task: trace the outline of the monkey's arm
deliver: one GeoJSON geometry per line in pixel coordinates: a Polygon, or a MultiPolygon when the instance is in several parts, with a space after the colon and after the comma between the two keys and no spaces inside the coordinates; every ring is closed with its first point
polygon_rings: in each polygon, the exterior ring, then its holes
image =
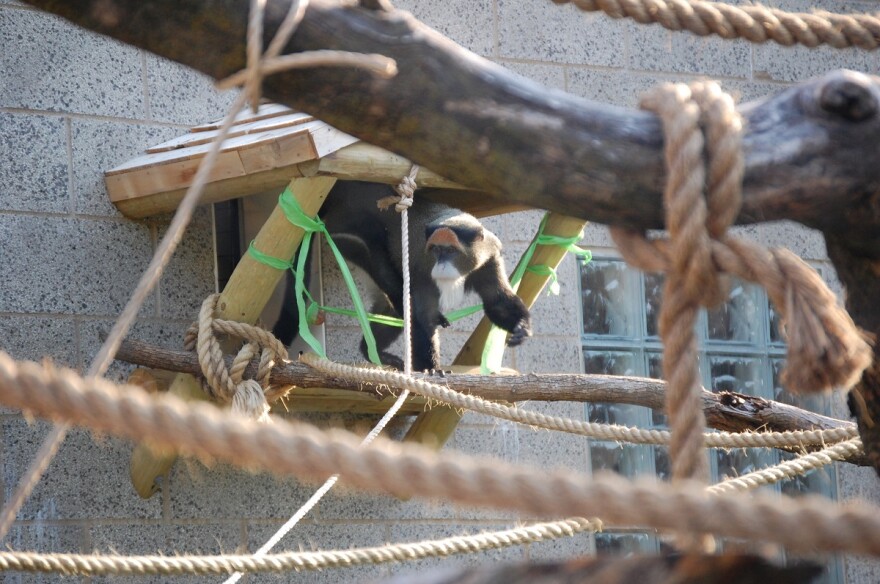
{"type": "Polygon", "coordinates": [[[522,343],[525,338],[531,335],[530,314],[524,303],[512,290],[506,276],[496,258],[492,258],[479,268],[471,273],[466,280],[466,288],[475,291],[480,297],[483,303],[485,313],[491,322],[510,333],[507,342],[508,346],[516,346],[522,343]]]}

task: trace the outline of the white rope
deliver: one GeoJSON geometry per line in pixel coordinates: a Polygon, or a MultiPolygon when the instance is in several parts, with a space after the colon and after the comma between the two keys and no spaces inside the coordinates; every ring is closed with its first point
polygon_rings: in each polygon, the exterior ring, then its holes
{"type": "MultiPolygon", "coordinates": [[[[542,414],[538,412],[523,410],[450,389],[424,380],[412,378],[398,372],[362,368],[333,362],[311,353],[300,355],[301,361],[318,370],[335,377],[381,384],[386,386],[404,388],[424,397],[456,407],[519,423],[598,439],[633,443],[661,445],[669,443],[670,435],[668,431],[594,423],[542,414]]],[[[795,448],[812,445],[832,443],[850,439],[858,435],[855,425],[822,430],[750,433],[710,432],[705,434],[705,446],[714,448],[779,447],[795,448]]]]}
{"type": "MultiPolygon", "coordinates": [[[[411,182],[412,186],[408,183],[400,189],[407,190],[409,195],[401,193],[401,200],[408,199],[409,203],[400,205],[403,290],[404,305],[403,310],[405,348],[404,353],[404,372],[408,375],[412,375],[412,335],[410,289],[408,210],[412,203],[412,196],[415,184],[414,178],[419,166],[413,165],[409,176],[404,179],[411,182]]],[[[268,541],[255,552],[254,557],[263,557],[289,533],[320,501],[333,487],[340,477],[336,474],[326,480],[322,486],[284,523],[268,541]]],[[[403,405],[409,396],[409,391],[403,390],[394,403],[361,443],[362,447],[368,446],[383,430],[403,405]]],[[[241,579],[243,572],[237,572],[226,580],[224,584],[233,584],[241,579]]]]}
{"type": "Polygon", "coordinates": [[[757,470],[740,477],[733,477],[707,488],[708,492],[715,494],[727,492],[751,490],[760,486],[771,484],[806,474],[821,467],[829,465],[836,461],[841,461],[863,454],[862,444],[860,438],[853,438],[816,452],[805,454],[797,458],[782,462],[776,465],[757,470]]]}
{"type": "Polygon", "coordinates": [[[31,552],[0,552],[0,570],[15,570],[33,572],[73,574],[95,576],[116,574],[131,575],[227,574],[235,571],[255,573],[308,570],[410,561],[431,557],[445,557],[457,554],[467,554],[569,537],[582,533],[593,533],[601,530],[602,524],[598,519],[571,518],[566,520],[537,524],[499,531],[420,542],[391,544],[377,547],[305,552],[286,552],[269,556],[243,555],[199,556],[118,556],[70,554],[42,554],[31,552]]]}

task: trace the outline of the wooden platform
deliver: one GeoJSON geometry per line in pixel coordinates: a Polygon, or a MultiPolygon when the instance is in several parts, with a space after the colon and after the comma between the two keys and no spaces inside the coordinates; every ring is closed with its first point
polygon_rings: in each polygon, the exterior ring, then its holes
{"type": "MultiPolygon", "coordinates": [[[[311,215],[316,213],[336,179],[359,180],[396,184],[411,171],[411,161],[361,141],[307,115],[272,104],[261,106],[257,112],[241,112],[224,144],[201,199],[205,204],[272,191],[280,193],[289,184],[302,207],[311,215]]],[[[173,212],[191,185],[197,169],[218,133],[219,122],[195,127],[178,137],[149,148],[144,154],[105,172],[105,180],[110,199],[125,216],[139,218],[173,212]]],[[[223,317],[244,322],[255,322],[282,273],[244,255],[222,293],[223,317]]],[[[386,411],[394,400],[369,398],[355,392],[322,388],[300,388],[293,391],[287,406],[294,411],[352,411],[376,413],[386,411]]],[[[502,204],[482,193],[470,191],[423,168],[415,178],[420,187],[438,187],[426,195],[480,216],[519,210],[521,206],[502,204]]],[[[410,399],[403,410],[419,417],[406,438],[441,447],[459,421],[458,411],[442,407],[427,409],[425,400],[416,396],[410,399]]],[[[292,257],[302,231],[291,226],[278,206],[257,235],[258,249],[276,257],[292,257]]],[[[175,457],[173,453],[156,453],[140,444],[132,455],[131,474],[136,490],[146,498],[156,492],[156,478],[168,470],[175,457]]],[[[471,366],[478,363],[489,324],[485,317],[455,362],[471,366]]],[[[187,374],[177,374],[167,390],[186,400],[206,399],[195,380],[187,374]]],[[[577,233],[584,222],[563,217],[549,221],[547,234],[568,236],[577,233]]],[[[524,280],[525,299],[530,305],[548,279],[531,273],[524,280]]],[[[534,259],[555,267],[563,253],[553,245],[549,255],[539,250],[534,259]]]]}

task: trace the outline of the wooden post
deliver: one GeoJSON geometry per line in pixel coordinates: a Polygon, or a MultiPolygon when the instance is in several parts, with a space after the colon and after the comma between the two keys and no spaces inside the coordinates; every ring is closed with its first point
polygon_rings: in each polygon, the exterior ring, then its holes
{"type": "MultiPolygon", "coordinates": [[[[256,321],[281,278],[284,272],[270,267],[245,254],[237,265],[218,302],[219,318],[251,323],[256,321]]],[[[303,231],[290,223],[281,208],[277,205],[253,242],[256,248],[267,255],[280,258],[291,258],[302,240],[303,231]]],[[[177,457],[173,452],[157,452],[145,444],[138,444],[131,457],[130,476],[135,489],[141,497],[148,498],[158,491],[156,479],[168,471],[177,457]]],[[[335,182],[335,178],[317,177],[308,179],[294,179],[290,184],[291,190],[305,213],[311,216],[315,215],[335,182]]],[[[188,374],[177,374],[168,391],[186,400],[207,399],[196,380],[188,374]]]]}
{"type": "MultiPolygon", "coordinates": [[[[463,415],[455,409],[445,406],[437,406],[419,415],[408,431],[405,440],[419,442],[439,449],[448,440],[463,415]]],[[[480,364],[484,346],[491,328],[491,322],[484,316],[461,350],[454,361],[454,365],[475,366],[480,364]]],[[[579,234],[586,224],[584,220],[553,213],[549,217],[544,230],[545,234],[566,237],[573,237],[579,234]]],[[[526,270],[516,293],[530,309],[550,278],[526,270]]],[[[566,250],[560,246],[550,245],[538,245],[529,266],[545,265],[555,269],[566,254],[566,250]]]]}

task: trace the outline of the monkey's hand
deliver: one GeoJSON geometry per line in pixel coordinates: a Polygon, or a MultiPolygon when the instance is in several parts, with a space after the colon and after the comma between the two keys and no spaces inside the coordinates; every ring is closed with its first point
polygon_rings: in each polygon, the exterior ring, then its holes
{"type": "Polygon", "coordinates": [[[451,324],[445,316],[445,315],[441,314],[438,318],[438,323],[437,321],[438,326],[445,328],[447,328],[451,326],[451,324]]]}
{"type": "Polygon", "coordinates": [[[529,319],[525,318],[518,322],[510,332],[510,334],[507,340],[507,345],[512,347],[520,345],[524,341],[526,337],[531,336],[531,331],[529,319]]]}

